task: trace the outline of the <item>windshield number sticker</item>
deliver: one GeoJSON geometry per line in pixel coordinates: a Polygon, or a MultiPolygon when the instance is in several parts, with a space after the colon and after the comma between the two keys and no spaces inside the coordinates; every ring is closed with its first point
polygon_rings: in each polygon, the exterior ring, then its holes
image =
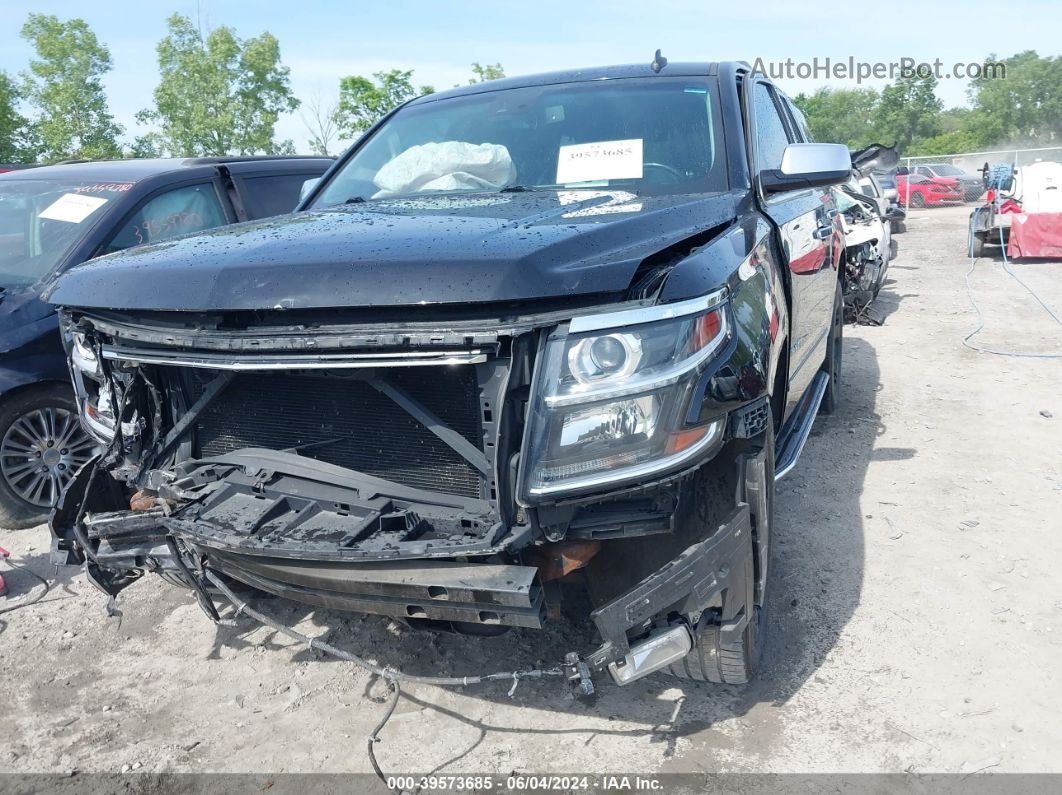
{"type": "Polygon", "coordinates": [[[73,223],[80,223],[100,207],[107,203],[107,199],[102,197],[83,195],[75,193],[65,193],[38,215],[40,219],[55,220],[73,223]]]}
{"type": "Polygon", "coordinates": [[[124,182],[126,183],[102,183],[80,186],[75,189],[78,194],[109,192],[127,192],[133,187],[135,183],[124,182]]]}
{"type": "Polygon", "coordinates": [[[643,175],[643,139],[630,139],[561,146],[559,150],[556,183],[563,185],[605,180],[640,179],[643,175]]]}

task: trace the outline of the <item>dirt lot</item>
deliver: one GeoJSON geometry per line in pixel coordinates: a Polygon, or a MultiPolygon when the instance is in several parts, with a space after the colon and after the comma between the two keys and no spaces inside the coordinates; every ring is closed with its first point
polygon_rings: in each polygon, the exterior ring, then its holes
{"type": "MultiPolygon", "coordinates": [[[[556,681],[521,684],[512,698],[501,684],[453,692],[423,686],[407,691],[377,750],[388,772],[929,771],[1062,771],[1062,680],[1057,663],[1062,656],[1062,454],[1062,362],[975,354],[959,342],[977,323],[963,285],[966,209],[925,210],[911,218],[879,304],[883,327],[846,327],[843,410],[819,422],[799,468],[779,489],[779,566],[771,610],[771,661],[763,677],[746,691],[685,685],[658,675],[621,690],[603,681],[593,705],[573,701],[556,681]]],[[[349,772],[369,770],[363,739],[382,712],[381,689],[347,663],[328,661],[243,619],[236,628],[214,628],[185,593],[152,577],[121,597],[122,621],[106,618],[103,598],[77,573],[63,576],[44,602],[0,617],[0,771],[101,771],[349,772]]],[[[477,673],[540,660],[551,662],[585,645],[572,628],[478,640],[412,634],[389,623],[267,602],[263,608],[333,643],[413,672],[477,673]]],[[[987,324],[975,341],[990,347],[1062,352],[1062,330],[995,261],[981,260],[971,280],[987,324]]],[[[48,532],[0,530],[0,544],[47,573],[48,532]]],[[[1062,263],[1016,265],[1016,271],[1062,314],[1062,263]]],[[[25,574],[4,572],[14,595],[0,606],[10,606],[34,584],[25,574]]]]}

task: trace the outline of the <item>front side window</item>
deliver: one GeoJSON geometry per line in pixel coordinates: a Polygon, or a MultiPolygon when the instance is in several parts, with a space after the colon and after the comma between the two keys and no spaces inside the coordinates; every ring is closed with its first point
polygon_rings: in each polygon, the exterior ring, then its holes
{"type": "Polygon", "coordinates": [[[798,130],[804,142],[816,142],[811,133],[805,116],[801,109],[792,102],[787,100],[787,106],[796,124],[798,130]]]}
{"type": "Polygon", "coordinates": [[[420,194],[528,189],[620,188],[645,193],[721,192],[727,189],[726,165],[715,79],[661,77],[621,79],[508,89],[418,103],[401,109],[358,149],[323,190],[315,206],[420,194]]]}
{"type": "Polygon", "coordinates": [[[128,182],[103,182],[21,177],[0,180],[0,288],[26,287],[51,274],[84,239],[90,229],[113,208],[134,183],[128,182]]]}
{"type": "Polygon", "coordinates": [[[753,111],[755,123],[755,154],[758,171],[780,168],[785,148],[790,142],[782,119],[766,84],[758,83],[753,86],[753,111]]]}
{"type": "Polygon", "coordinates": [[[125,219],[104,251],[111,253],[142,244],[159,242],[181,235],[204,231],[226,224],[227,220],[212,183],[206,183],[173,189],[149,199],[125,219]]]}

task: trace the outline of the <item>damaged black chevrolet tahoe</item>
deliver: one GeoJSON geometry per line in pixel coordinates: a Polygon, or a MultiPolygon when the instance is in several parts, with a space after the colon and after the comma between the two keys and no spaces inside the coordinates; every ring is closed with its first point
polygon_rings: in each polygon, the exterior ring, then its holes
{"type": "Polygon", "coordinates": [[[384,118],[330,169],[294,214],[102,258],[61,275],[48,296],[59,307],[84,424],[106,449],[78,475],[52,519],[56,560],[84,566],[91,581],[112,597],[149,571],[186,584],[215,617],[208,575],[312,605],[392,617],[410,626],[488,635],[556,619],[563,585],[585,586],[597,634],[567,658],[573,670],[608,671],[621,685],[662,668],[692,680],[742,684],[752,675],[762,648],[772,545],[774,482],[794,466],[818,412],[832,410],[838,398],[842,316],[838,269],[844,241],[827,186],[848,180],[851,166],[844,147],[810,142],[805,122],[790,100],[742,64],[653,64],[496,81],[415,99],[384,118]]]}

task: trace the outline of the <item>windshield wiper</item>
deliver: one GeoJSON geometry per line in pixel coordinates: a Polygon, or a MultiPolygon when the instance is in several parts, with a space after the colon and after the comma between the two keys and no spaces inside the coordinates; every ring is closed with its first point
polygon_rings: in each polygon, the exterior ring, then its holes
{"type": "Polygon", "coordinates": [[[345,200],[344,204],[352,204],[365,203],[366,199],[360,196],[354,196],[345,200]]]}
{"type": "Polygon", "coordinates": [[[524,185],[515,184],[506,186],[500,189],[499,193],[509,193],[526,192],[533,189],[524,185]]]}

